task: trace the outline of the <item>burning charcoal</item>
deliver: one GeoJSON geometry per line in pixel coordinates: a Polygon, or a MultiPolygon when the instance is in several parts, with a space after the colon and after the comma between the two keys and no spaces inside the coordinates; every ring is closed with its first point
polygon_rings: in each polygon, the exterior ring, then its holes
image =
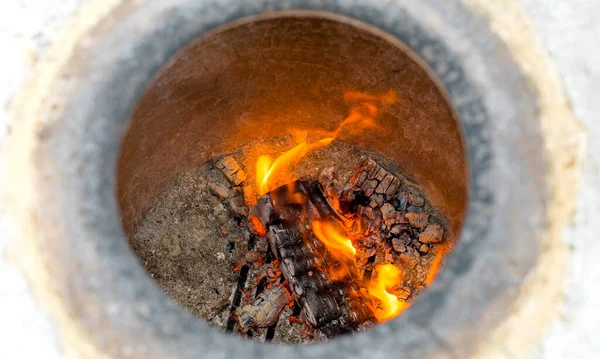
{"type": "Polygon", "coordinates": [[[366,162],[361,162],[361,163],[348,182],[348,184],[352,189],[356,191],[360,190],[361,187],[364,182],[368,177],[369,175],[369,171],[366,162]]]}
{"type": "Polygon", "coordinates": [[[372,247],[378,244],[381,240],[381,238],[375,234],[365,237],[362,240],[362,244],[367,247],[372,247]]]}
{"type": "Polygon", "coordinates": [[[379,182],[381,181],[387,176],[388,172],[384,168],[380,168],[377,173],[376,172],[375,179],[379,182]]]}
{"type": "Polygon", "coordinates": [[[364,171],[361,171],[360,174],[357,179],[354,183],[355,186],[359,188],[364,182],[367,179],[368,173],[364,171]]]}
{"type": "Polygon", "coordinates": [[[386,190],[385,196],[387,200],[390,200],[394,198],[394,196],[399,188],[401,184],[401,181],[397,178],[394,177],[386,190]]]}
{"type": "Polygon", "coordinates": [[[407,209],[408,212],[417,213],[423,213],[423,209],[419,207],[413,205],[409,205],[407,209]]]}
{"type": "Polygon", "coordinates": [[[395,210],[394,206],[389,203],[386,203],[380,208],[382,216],[385,221],[389,220],[389,219],[394,217],[395,213],[395,210]]]}
{"type": "Polygon", "coordinates": [[[416,227],[421,230],[426,226],[429,218],[429,214],[425,213],[407,212],[405,215],[405,217],[409,222],[412,226],[416,227]]]}
{"type": "Polygon", "coordinates": [[[374,215],[374,217],[370,225],[369,230],[372,232],[378,232],[382,222],[382,214],[379,212],[375,212],[374,215]]]}
{"type": "Polygon", "coordinates": [[[350,188],[345,188],[340,195],[339,200],[340,203],[344,202],[348,203],[352,202],[355,198],[354,191],[350,188]]]}
{"type": "Polygon", "coordinates": [[[372,208],[368,207],[363,210],[363,215],[367,217],[368,219],[372,220],[374,217],[374,210],[372,208]]]}
{"type": "Polygon", "coordinates": [[[363,235],[367,235],[370,227],[371,219],[366,216],[368,215],[364,215],[360,218],[359,225],[359,232],[365,234],[363,235]]]}
{"type": "Polygon", "coordinates": [[[243,196],[242,191],[239,187],[235,187],[233,190],[233,197],[229,197],[229,206],[233,212],[239,215],[246,216],[248,215],[248,209],[245,204],[243,196]]]}
{"type": "Polygon", "coordinates": [[[372,201],[376,203],[376,206],[380,207],[381,206],[384,204],[384,198],[382,195],[376,194],[372,196],[371,197],[372,201]]]}
{"type": "Polygon", "coordinates": [[[425,229],[419,236],[419,241],[425,243],[438,243],[442,242],[444,233],[444,228],[439,224],[433,223],[428,225],[425,229]]]}
{"type": "Polygon", "coordinates": [[[423,197],[419,195],[408,192],[408,201],[413,205],[418,207],[422,207],[425,203],[425,201],[423,197]]]}
{"type": "Polygon", "coordinates": [[[403,211],[407,209],[406,208],[408,202],[407,198],[402,195],[400,195],[391,199],[390,203],[399,211],[403,211]]]}
{"type": "Polygon", "coordinates": [[[423,243],[419,248],[419,251],[425,253],[427,253],[429,250],[429,245],[427,243],[423,243]]]}
{"type": "Polygon", "coordinates": [[[237,308],[235,312],[236,317],[241,328],[264,328],[272,325],[276,323],[283,308],[290,303],[292,297],[289,291],[284,286],[280,285],[265,290],[258,296],[254,302],[237,308]]]}
{"type": "Polygon", "coordinates": [[[397,224],[407,223],[407,220],[405,220],[404,215],[400,212],[398,212],[394,211],[392,216],[384,220],[386,227],[390,228],[397,224]]]}
{"type": "Polygon", "coordinates": [[[296,258],[291,258],[289,257],[282,260],[282,266],[283,264],[282,270],[285,269],[283,273],[288,273],[292,277],[297,277],[307,272],[312,269],[316,269],[316,263],[314,259],[306,257],[296,258]]]}
{"type": "Polygon", "coordinates": [[[371,196],[374,192],[379,183],[375,180],[368,180],[366,181],[365,181],[361,187],[361,188],[364,192],[365,195],[370,198],[371,196]]]}
{"type": "Polygon", "coordinates": [[[367,258],[372,256],[376,254],[377,248],[376,246],[371,246],[373,247],[368,248],[366,252],[366,254],[367,258]]]}
{"type": "Polygon", "coordinates": [[[397,252],[402,253],[406,251],[407,247],[406,246],[406,241],[401,238],[394,238],[392,239],[392,243],[393,249],[397,252]]]}
{"type": "Polygon", "coordinates": [[[395,225],[390,229],[389,234],[394,237],[398,237],[400,234],[402,230],[402,227],[399,225],[395,225]]]}
{"type": "Polygon", "coordinates": [[[229,198],[230,194],[230,192],[228,188],[220,184],[214,183],[210,183],[209,182],[208,187],[211,193],[216,196],[221,200],[223,200],[229,198]]]}
{"type": "Polygon", "coordinates": [[[244,172],[241,168],[237,161],[230,156],[226,156],[215,164],[215,167],[219,169],[227,178],[232,184],[232,185],[237,186],[241,184],[246,178],[246,176],[244,172]]]}
{"type": "MultiPolygon", "coordinates": [[[[295,284],[297,287],[296,288],[303,292],[305,289],[311,288],[318,292],[332,287],[333,283],[326,279],[320,274],[316,274],[312,276],[305,276],[299,277],[297,282],[295,284]]],[[[304,295],[300,294],[294,291],[298,298],[304,295]]]]}
{"type": "Polygon", "coordinates": [[[381,194],[385,194],[388,188],[392,182],[394,178],[394,176],[390,174],[387,174],[381,181],[379,185],[376,189],[375,192],[381,194]]]}
{"type": "Polygon", "coordinates": [[[279,248],[280,258],[288,258],[301,257],[311,255],[310,251],[307,247],[300,244],[298,245],[292,245],[281,247],[279,248]]]}
{"type": "Polygon", "coordinates": [[[248,251],[245,255],[246,263],[251,264],[258,263],[259,267],[262,263],[262,256],[260,252],[253,250],[252,251],[248,251]]]}
{"type": "Polygon", "coordinates": [[[374,161],[370,160],[368,160],[367,164],[364,166],[363,171],[365,171],[367,174],[368,178],[374,178],[376,173],[377,172],[379,167],[374,161]]]}
{"type": "Polygon", "coordinates": [[[250,221],[253,226],[257,226],[259,223],[263,227],[265,232],[269,224],[273,221],[276,216],[275,211],[270,196],[262,196],[257,202],[250,210],[250,221]]]}
{"type": "MultiPolygon", "coordinates": [[[[279,249],[280,248],[292,245],[301,243],[301,236],[297,231],[293,229],[289,229],[285,228],[283,224],[278,224],[270,226],[268,236],[270,240],[272,250],[278,252],[279,249]]],[[[279,255],[278,253],[274,254],[279,255]]]]}

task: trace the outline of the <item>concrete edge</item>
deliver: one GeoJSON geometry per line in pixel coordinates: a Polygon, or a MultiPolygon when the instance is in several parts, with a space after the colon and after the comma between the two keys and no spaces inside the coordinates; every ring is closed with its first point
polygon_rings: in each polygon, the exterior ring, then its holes
{"type": "MultiPolygon", "coordinates": [[[[490,340],[480,346],[479,356],[489,358],[527,354],[555,316],[562,301],[563,286],[568,260],[568,252],[561,240],[564,230],[569,223],[575,206],[575,197],[580,177],[584,135],[581,126],[574,118],[556,72],[529,23],[523,10],[516,0],[502,0],[492,3],[482,0],[463,0],[473,9],[487,16],[494,30],[505,42],[537,91],[540,101],[540,113],[549,168],[548,178],[549,188],[547,222],[547,245],[536,267],[527,280],[512,315],[490,336],[490,340]],[[533,330],[523,331],[523,323],[529,323],[533,330]]],[[[77,42],[100,21],[125,1],[120,0],[98,1],[88,2],[59,34],[33,73],[30,81],[25,85],[11,104],[10,110],[19,121],[12,124],[12,132],[7,139],[6,148],[20,149],[9,154],[5,151],[5,166],[14,172],[6,178],[6,201],[10,208],[11,218],[27,218],[18,223],[13,222],[25,236],[11,243],[15,260],[27,276],[39,305],[61,322],[62,331],[59,338],[66,355],[74,357],[101,358],[105,356],[93,347],[69,317],[44,268],[45,256],[37,233],[31,223],[36,223],[33,194],[27,190],[36,186],[33,154],[36,141],[36,121],[46,109],[46,99],[61,68],[68,61],[77,42]],[[30,182],[18,182],[10,179],[26,179],[30,182]]]]}
{"type": "Polygon", "coordinates": [[[585,134],[581,125],[574,116],[562,86],[558,73],[544,49],[540,39],[533,29],[522,5],[516,0],[500,0],[491,2],[484,0],[463,0],[471,9],[484,15],[489,19],[491,27],[506,44],[525,75],[538,95],[541,125],[547,164],[548,197],[545,235],[547,239],[535,267],[526,280],[519,299],[515,304],[512,314],[489,336],[489,340],[481,345],[476,357],[485,358],[522,357],[531,356],[531,351],[547,330],[551,322],[558,314],[559,309],[564,301],[563,291],[567,274],[570,253],[562,239],[566,229],[573,217],[582,170],[582,164],[585,145],[585,134]]]}
{"type": "Polygon", "coordinates": [[[3,192],[7,206],[7,215],[11,225],[17,227],[22,237],[10,242],[8,250],[11,258],[28,279],[32,293],[41,309],[51,314],[52,320],[60,322],[57,340],[65,356],[75,358],[107,358],[105,354],[95,348],[69,316],[68,311],[53,285],[53,280],[49,276],[42,238],[43,234],[36,231],[36,194],[28,190],[37,187],[36,178],[38,178],[34,155],[37,138],[42,136],[36,127],[43,113],[49,110],[47,100],[51,98],[52,86],[58,78],[61,69],[69,61],[78,42],[103,19],[127,0],[91,0],[83,5],[64,27],[58,31],[54,40],[35,67],[25,84],[18,90],[17,95],[9,102],[8,111],[12,116],[5,145],[6,150],[2,151],[5,181],[3,192]]]}

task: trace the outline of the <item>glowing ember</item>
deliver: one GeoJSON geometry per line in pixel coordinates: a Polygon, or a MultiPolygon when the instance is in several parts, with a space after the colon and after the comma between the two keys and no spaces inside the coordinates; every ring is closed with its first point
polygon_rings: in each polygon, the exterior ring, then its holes
{"type": "Polygon", "coordinates": [[[258,217],[254,216],[249,216],[249,222],[256,233],[262,237],[266,236],[267,234],[267,230],[263,225],[258,217]]]}
{"type": "MultiPolygon", "coordinates": [[[[290,129],[289,133],[296,141],[296,145],[275,158],[265,154],[258,157],[256,164],[256,186],[259,197],[271,192],[267,198],[272,202],[261,202],[263,207],[269,203],[277,209],[278,202],[293,205],[295,216],[312,219],[301,227],[307,229],[309,225],[313,235],[323,244],[333,261],[313,264],[329,283],[354,283],[347,295],[351,295],[362,303],[377,303],[377,309],[367,304],[372,319],[382,322],[393,318],[409,307],[410,293],[400,286],[406,278],[412,278],[413,272],[405,272],[390,262],[402,264],[418,262],[421,255],[426,256],[431,244],[422,244],[418,247],[409,246],[411,238],[403,225],[410,224],[410,218],[405,222],[407,200],[418,203],[417,207],[423,206],[424,200],[415,194],[399,191],[402,181],[372,161],[366,162],[353,178],[354,186],[346,187],[356,192],[348,192],[350,197],[344,197],[345,203],[354,200],[354,194],[359,192],[369,200],[359,214],[347,213],[342,216],[322,215],[313,197],[314,193],[307,189],[298,190],[298,177],[297,170],[302,159],[315,149],[328,146],[336,139],[342,140],[359,134],[368,129],[380,129],[375,121],[382,108],[399,100],[393,90],[379,96],[356,92],[347,92],[343,98],[351,105],[347,116],[334,131],[319,129],[290,129]],[[386,264],[377,265],[369,281],[361,287],[363,270],[368,258],[375,259],[375,252],[388,245],[388,251],[384,253],[386,264]],[[317,218],[312,213],[318,211],[317,218]],[[383,239],[382,233],[388,237],[383,239]]],[[[442,243],[438,250],[423,284],[429,285],[434,280],[444,255],[450,248],[449,243],[442,243]]],[[[262,236],[267,235],[267,229],[261,225],[259,218],[250,215],[249,220],[255,232],[262,236]]],[[[280,222],[274,240],[289,240],[290,235],[280,222]]],[[[287,273],[286,280],[297,281],[300,297],[305,291],[295,274],[287,273]]],[[[325,199],[338,214],[342,212],[334,199],[334,203],[329,199],[325,199]]],[[[310,261],[299,259],[298,266],[310,265],[310,261]]],[[[430,214],[418,212],[427,224],[430,214]]],[[[296,264],[294,256],[285,257],[292,265],[296,264]]],[[[295,217],[286,220],[294,223],[295,217]]],[[[307,253],[305,249],[297,253],[307,253]]],[[[291,247],[285,250],[291,252],[291,247]]]]}
{"type": "Polygon", "coordinates": [[[322,221],[313,221],[311,224],[312,230],[314,234],[325,246],[335,259],[341,260],[345,258],[354,259],[356,254],[356,250],[349,239],[347,238],[345,233],[342,233],[339,225],[334,224],[334,222],[322,221]]]}
{"type": "Polygon", "coordinates": [[[440,245],[440,246],[433,261],[427,276],[426,281],[426,285],[429,286],[435,279],[437,275],[439,267],[441,263],[441,260],[446,252],[449,250],[449,242],[445,242],[440,245]]]}
{"type": "Polygon", "coordinates": [[[380,322],[390,319],[398,315],[410,306],[411,304],[398,299],[395,295],[388,292],[388,289],[390,289],[402,281],[402,270],[391,264],[384,264],[376,267],[376,274],[374,278],[372,278],[368,291],[368,293],[378,299],[381,303],[382,310],[376,314],[377,318],[380,322]]]}

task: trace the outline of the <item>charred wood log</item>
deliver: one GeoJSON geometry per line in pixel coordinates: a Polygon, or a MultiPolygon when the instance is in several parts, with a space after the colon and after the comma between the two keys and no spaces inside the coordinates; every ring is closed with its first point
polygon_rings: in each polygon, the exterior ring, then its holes
{"type": "Polygon", "coordinates": [[[258,219],[263,227],[267,229],[267,233],[272,251],[281,262],[280,268],[292,291],[297,302],[302,308],[303,318],[313,327],[320,330],[328,337],[347,332],[355,331],[366,322],[376,322],[372,312],[364,301],[351,299],[359,292],[353,286],[353,279],[362,280],[358,276],[358,271],[349,264],[344,265],[330,255],[324,246],[313,234],[310,228],[310,221],[343,221],[339,214],[331,207],[319,184],[313,181],[297,181],[274,190],[260,198],[250,211],[250,215],[258,219]],[[330,273],[338,268],[335,278],[331,278],[330,273]]]}
{"type": "MultiPolygon", "coordinates": [[[[340,210],[343,217],[354,220],[356,224],[353,230],[363,236],[357,245],[357,258],[360,263],[367,263],[367,257],[373,261],[373,266],[388,263],[392,263],[402,268],[406,274],[406,281],[413,284],[414,293],[425,283],[427,270],[430,264],[432,255],[430,249],[434,246],[442,243],[447,232],[443,224],[443,219],[432,215],[435,211],[425,198],[419,186],[405,178],[398,177],[371,159],[364,158],[339,195],[340,210]]],[[[411,297],[413,293],[404,291],[400,299],[411,297]]],[[[368,264],[364,266],[366,276],[372,268],[368,264]]]]}

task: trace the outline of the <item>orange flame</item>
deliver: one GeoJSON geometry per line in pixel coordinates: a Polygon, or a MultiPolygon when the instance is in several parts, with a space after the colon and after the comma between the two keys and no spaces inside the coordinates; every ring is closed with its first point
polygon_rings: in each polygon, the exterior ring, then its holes
{"type": "Polygon", "coordinates": [[[314,234],[325,246],[329,251],[333,257],[339,260],[348,259],[354,259],[356,254],[356,250],[352,244],[351,240],[347,238],[345,233],[341,233],[339,226],[336,226],[333,222],[323,221],[313,221],[311,224],[312,230],[314,234]]]}
{"type": "Polygon", "coordinates": [[[441,262],[441,260],[450,247],[450,242],[446,241],[441,244],[429,270],[426,280],[426,286],[429,286],[434,281],[437,276],[438,272],[441,262]]]}
{"type": "Polygon", "coordinates": [[[294,174],[293,167],[305,156],[314,149],[328,145],[334,138],[328,137],[309,144],[303,142],[284,153],[274,161],[267,155],[263,155],[258,158],[256,166],[257,176],[257,186],[259,194],[262,195],[269,192],[270,182],[277,181],[275,187],[294,181],[296,179],[294,174]],[[277,173],[277,178],[272,174],[277,173]]]}
{"type": "MultiPolygon", "coordinates": [[[[394,103],[397,99],[396,92],[391,90],[380,96],[356,92],[347,92],[344,97],[345,101],[353,104],[350,108],[348,116],[342,121],[336,130],[332,131],[312,130],[313,134],[323,136],[320,140],[308,143],[303,139],[298,145],[287,151],[274,160],[269,155],[261,155],[256,162],[256,184],[260,197],[268,192],[270,188],[274,188],[296,180],[295,167],[301,159],[316,148],[327,146],[335,139],[341,136],[352,136],[362,132],[368,128],[378,127],[375,123],[375,118],[379,112],[379,108],[394,103]]],[[[296,129],[289,130],[297,138],[306,138],[308,131],[303,131],[296,129]]]]}
{"type": "Polygon", "coordinates": [[[382,308],[381,312],[375,313],[379,322],[391,319],[399,314],[410,306],[410,303],[400,300],[394,295],[388,292],[389,289],[401,282],[403,275],[401,269],[391,264],[384,264],[376,267],[376,275],[371,281],[368,291],[369,294],[380,300],[382,308]]]}

